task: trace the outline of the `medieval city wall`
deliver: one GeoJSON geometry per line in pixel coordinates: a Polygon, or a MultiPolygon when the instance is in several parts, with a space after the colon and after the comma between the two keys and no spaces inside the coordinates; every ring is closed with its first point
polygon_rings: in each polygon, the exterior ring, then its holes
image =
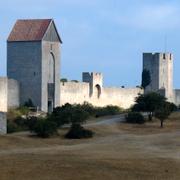
{"type": "Polygon", "coordinates": [[[7,113],[3,112],[0,112],[0,135],[4,135],[7,134],[7,113]]]}
{"type": "Polygon", "coordinates": [[[11,108],[16,108],[20,106],[20,97],[19,84],[16,80],[12,79],[8,79],[8,101],[7,99],[8,105],[8,109],[11,108]]]}
{"type": "Polygon", "coordinates": [[[19,107],[20,102],[19,95],[19,85],[17,81],[12,79],[9,79],[5,77],[0,77],[0,112],[8,112],[6,111],[10,108],[14,108],[19,107]]]}
{"type": "Polygon", "coordinates": [[[143,93],[143,90],[140,88],[122,88],[112,87],[110,88],[103,88],[102,101],[101,100],[102,105],[110,105],[108,104],[115,105],[121,107],[125,109],[130,108],[135,102],[135,98],[139,96],[138,95],[143,93]]]}
{"type": "Polygon", "coordinates": [[[79,82],[78,83],[74,82],[64,82],[66,83],[61,82],[60,85],[60,105],[63,105],[67,103],[74,104],[81,104],[85,101],[89,102],[89,83],[79,82]]]}
{"type": "Polygon", "coordinates": [[[126,109],[132,106],[134,103],[135,98],[137,97],[139,93],[143,93],[143,90],[139,88],[102,88],[101,94],[99,98],[96,96],[90,96],[90,87],[89,83],[79,82],[78,83],[74,82],[66,82],[62,83],[61,81],[60,87],[61,91],[60,92],[60,101],[61,105],[63,105],[67,103],[74,104],[81,104],[85,102],[85,101],[90,103],[95,106],[99,106],[100,107],[110,105],[115,105],[120,107],[126,109]]]}
{"type": "Polygon", "coordinates": [[[5,77],[0,77],[0,112],[7,112],[7,106],[8,108],[7,100],[8,86],[8,79],[5,77]]]}
{"type": "Polygon", "coordinates": [[[174,92],[174,102],[178,107],[180,104],[180,89],[175,89],[174,92]]]}

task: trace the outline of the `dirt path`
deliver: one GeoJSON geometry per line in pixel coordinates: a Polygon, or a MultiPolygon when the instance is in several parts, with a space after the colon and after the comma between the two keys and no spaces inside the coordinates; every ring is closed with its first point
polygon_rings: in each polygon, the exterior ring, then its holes
{"type": "Polygon", "coordinates": [[[132,126],[132,131],[126,131],[121,127],[125,125],[120,123],[123,119],[122,115],[104,119],[98,122],[88,123],[87,127],[95,131],[96,133],[94,138],[85,140],[66,140],[61,137],[63,136],[46,139],[41,139],[29,137],[25,134],[21,133],[0,137],[0,167],[1,171],[0,176],[0,180],[24,180],[25,176],[27,180],[73,180],[124,180],[150,180],[154,179],[163,180],[180,180],[180,130],[176,129],[171,132],[162,131],[158,130],[158,133],[153,133],[154,126],[152,129],[152,133],[134,133],[134,128],[138,131],[142,130],[146,132],[146,129],[151,132],[151,124],[149,130],[147,126],[141,127],[132,126]]]}

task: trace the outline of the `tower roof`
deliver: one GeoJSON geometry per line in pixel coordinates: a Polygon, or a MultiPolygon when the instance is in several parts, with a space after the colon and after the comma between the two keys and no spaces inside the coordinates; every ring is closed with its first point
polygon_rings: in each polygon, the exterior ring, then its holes
{"type": "MultiPolygon", "coordinates": [[[[39,41],[43,40],[43,38],[51,23],[51,22],[53,23],[55,22],[51,19],[32,19],[28,20],[17,20],[9,36],[7,41],[9,42],[20,41],[39,41]]],[[[62,42],[60,37],[58,33],[56,28],[55,28],[60,42],[62,42]]]]}

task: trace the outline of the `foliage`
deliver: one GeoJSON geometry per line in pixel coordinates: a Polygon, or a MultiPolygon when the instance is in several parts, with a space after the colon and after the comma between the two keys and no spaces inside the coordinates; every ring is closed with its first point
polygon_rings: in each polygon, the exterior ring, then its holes
{"type": "Polygon", "coordinates": [[[97,107],[95,107],[90,104],[86,102],[84,104],[80,105],[81,104],[76,104],[72,105],[67,103],[61,107],[59,107],[55,108],[53,112],[48,118],[55,122],[58,126],[59,127],[60,127],[65,124],[71,123],[82,123],[91,116],[99,117],[100,116],[112,115],[119,114],[123,110],[116,106],[97,107]]]}
{"type": "Polygon", "coordinates": [[[141,124],[145,123],[145,120],[142,114],[138,112],[129,112],[126,116],[126,122],[128,123],[137,124],[141,124]]]}
{"type": "Polygon", "coordinates": [[[80,123],[80,124],[84,122],[89,117],[89,113],[87,112],[82,108],[81,109],[81,105],[71,105],[67,103],[67,104],[63,105],[65,106],[55,108],[53,112],[48,118],[55,122],[58,126],[59,127],[60,127],[65,124],[72,123],[70,124],[80,123]]]}
{"type": "Polygon", "coordinates": [[[22,131],[24,131],[28,129],[27,122],[26,118],[28,113],[29,113],[29,109],[26,107],[21,107],[17,109],[10,109],[7,114],[7,132],[10,133],[22,131]]]}
{"type": "Polygon", "coordinates": [[[68,79],[64,78],[63,78],[59,80],[61,81],[59,82],[64,82],[62,83],[67,82],[68,82],[68,79]]]}
{"type": "Polygon", "coordinates": [[[57,134],[57,125],[56,123],[45,118],[41,118],[37,120],[33,126],[31,126],[31,131],[35,133],[38,136],[43,138],[47,138],[55,134],[56,132],[57,134]]]}
{"type": "Polygon", "coordinates": [[[168,117],[171,113],[172,112],[171,103],[165,102],[160,108],[155,111],[155,117],[159,119],[161,123],[161,128],[163,128],[163,123],[168,117]]]}
{"type": "Polygon", "coordinates": [[[151,80],[150,74],[149,70],[145,69],[144,69],[142,73],[142,84],[141,85],[144,89],[150,84],[151,80]]]}
{"type": "Polygon", "coordinates": [[[33,132],[35,128],[38,121],[38,117],[31,116],[33,117],[28,117],[27,119],[27,123],[28,129],[32,132],[33,132]]]}
{"type": "Polygon", "coordinates": [[[93,137],[93,132],[89,130],[85,129],[79,124],[73,124],[70,129],[69,131],[65,136],[66,138],[71,139],[78,139],[85,138],[89,138],[93,137]]]}
{"type": "Polygon", "coordinates": [[[140,111],[145,112],[149,112],[149,120],[151,120],[153,115],[155,111],[156,110],[160,108],[166,101],[166,98],[165,97],[160,95],[160,94],[153,92],[146,94],[142,94],[137,97],[135,101],[137,103],[132,107],[132,111],[136,111],[138,112],[140,111]]]}
{"type": "Polygon", "coordinates": [[[179,110],[178,109],[178,108],[174,103],[166,102],[169,103],[171,113],[172,112],[179,110]]]}
{"type": "Polygon", "coordinates": [[[53,113],[50,115],[49,115],[48,119],[50,119],[54,122],[56,122],[57,126],[60,127],[65,124],[68,124],[70,122],[72,111],[72,105],[71,105],[67,103],[68,104],[66,104],[61,107],[54,108],[53,113]]]}
{"type": "Polygon", "coordinates": [[[12,133],[20,131],[20,129],[17,125],[17,124],[14,123],[14,122],[7,120],[7,133],[12,133]]]}
{"type": "Polygon", "coordinates": [[[35,107],[31,99],[29,97],[28,102],[27,100],[24,104],[25,107],[35,107]]]}
{"type": "Polygon", "coordinates": [[[110,115],[114,115],[118,114],[124,110],[121,109],[117,106],[105,106],[107,107],[102,107],[96,108],[96,117],[105,116],[110,115]]]}
{"type": "Polygon", "coordinates": [[[71,80],[71,82],[79,83],[78,82],[80,81],[76,80],[71,80]]]}

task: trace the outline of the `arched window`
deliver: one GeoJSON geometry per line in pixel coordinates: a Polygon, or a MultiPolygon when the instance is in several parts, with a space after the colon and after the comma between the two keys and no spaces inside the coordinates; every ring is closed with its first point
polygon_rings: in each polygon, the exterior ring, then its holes
{"type": "Polygon", "coordinates": [[[54,83],[55,81],[55,61],[54,56],[51,52],[50,55],[48,63],[48,73],[47,71],[48,75],[47,73],[48,77],[48,83],[54,83]]]}
{"type": "Polygon", "coordinates": [[[97,84],[95,87],[95,89],[94,93],[95,97],[100,98],[101,93],[101,89],[100,85],[97,84]]]}

